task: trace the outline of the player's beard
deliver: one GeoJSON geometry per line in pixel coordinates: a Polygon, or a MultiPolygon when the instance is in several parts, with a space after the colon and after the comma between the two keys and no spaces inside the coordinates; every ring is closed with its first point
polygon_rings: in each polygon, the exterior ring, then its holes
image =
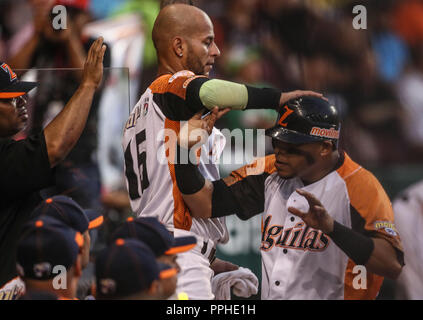
{"type": "Polygon", "coordinates": [[[186,64],[187,64],[187,69],[193,72],[197,75],[203,75],[208,76],[208,72],[205,71],[205,67],[206,67],[201,61],[192,49],[192,48],[188,43],[188,52],[186,64]]]}

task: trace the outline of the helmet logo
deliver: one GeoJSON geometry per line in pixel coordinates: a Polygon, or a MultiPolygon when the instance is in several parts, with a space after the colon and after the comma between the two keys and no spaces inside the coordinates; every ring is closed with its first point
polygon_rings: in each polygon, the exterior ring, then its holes
{"type": "Polygon", "coordinates": [[[2,69],[7,73],[8,73],[9,77],[10,77],[10,81],[12,81],[16,79],[17,77],[16,73],[14,73],[10,67],[5,63],[3,63],[0,67],[2,69]]]}
{"type": "Polygon", "coordinates": [[[285,105],[284,108],[285,108],[285,112],[284,113],[281,117],[278,122],[278,124],[284,127],[286,127],[288,123],[286,121],[284,124],[285,119],[291,114],[294,112],[293,110],[289,109],[287,105],[285,105]]]}
{"type": "Polygon", "coordinates": [[[328,129],[316,127],[313,127],[310,132],[310,135],[326,138],[331,139],[339,139],[339,130],[337,130],[333,128],[328,129]]]}

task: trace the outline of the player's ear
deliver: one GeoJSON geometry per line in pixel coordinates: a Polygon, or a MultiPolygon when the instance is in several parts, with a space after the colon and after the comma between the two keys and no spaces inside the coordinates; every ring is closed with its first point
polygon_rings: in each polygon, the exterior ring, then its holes
{"type": "Polygon", "coordinates": [[[82,267],[81,262],[82,264],[82,258],[81,254],[78,254],[77,258],[74,264],[74,276],[77,277],[81,277],[82,273],[82,267]]]}
{"type": "Polygon", "coordinates": [[[327,140],[328,141],[323,141],[321,145],[320,154],[323,157],[330,155],[333,151],[333,143],[331,141],[327,140]]]}
{"type": "Polygon", "coordinates": [[[160,286],[160,282],[158,280],[154,280],[151,285],[149,289],[148,290],[148,295],[153,297],[157,297],[159,296],[161,287],[160,286]]]}
{"type": "Polygon", "coordinates": [[[180,58],[184,56],[184,47],[185,49],[184,39],[181,37],[174,37],[172,43],[173,51],[176,56],[180,58]]]}

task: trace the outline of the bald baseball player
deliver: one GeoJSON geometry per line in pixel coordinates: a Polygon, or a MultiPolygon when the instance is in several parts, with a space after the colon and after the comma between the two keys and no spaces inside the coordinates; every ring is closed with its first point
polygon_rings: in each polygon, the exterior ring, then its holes
{"type": "MultiPolygon", "coordinates": [[[[343,151],[338,149],[340,126],[336,108],[323,99],[312,97],[302,97],[290,101],[280,109],[277,122],[273,128],[266,130],[266,135],[272,138],[274,153],[234,172],[224,179],[210,181],[199,174],[196,163],[175,164],[175,175],[177,184],[192,215],[197,218],[218,218],[236,213],[239,218],[245,220],[262,212],[261,254],[262,258],[262,299],[376,299],[384,277],[397,278],[403,266],[403,251],[399,236],[394,227],[394,216],[389,198],[376,178],[368,171],[356,163],[343,151]]],[[[212,121],[201,120],[198,114],[189,121],[188,132],[211,125],[212,121]]],[[[197,141],[181,134],[180,142],[187,138],[189,147],[197,141]]],[[[218,109],[213,111],[213,117],[217,118],[218,109]]],[[[184,152],[183,147],[178,147],[178,153],[184,152]]]]}
{"type": "MultiPolygon", "coordinates": [[[[178,277],[178,292],[186,292],[190,299],[201,299],[208,300],[214,298],[211,288],[211,279],[215,273],[212,269],[223,271],[233,270],[238,267],[215,258],[216,244],[228,242],[228,233],[223,217],[208,219],[193,219],[184,203],[175,181],[175,169],[167,154],[167,150],[174,150],[175,138],[180,126],[180,121],[188,120],[196,113],[203,110],[207,111],[216,106],[220,106],[219,117],[230,109],[275,108],[294,97],[306,94],[322,96],[316,93],[297,91],[285,93],[272,89],[259,89],[244,85],[208,77],[216,59],[220,56],[220,52],[214,41],[213,23],[205,12],[193,6],[182,4],[173,4],[163,7],[155,21],[152,35],[158,58],[158,75],[142,96],[132,111],[124,129],[123,142],[126,182],[132,209],[138,216],[156,216],[176,237],[193,235],[197,237],[197,245],[194,249],[177,256],[181,271],[178,277]]],[[[219,179],[219,170],[215,163],[224,148],[225,136],[215,128],[201,151],[201,155],[208,160],[201,160],[199,169],[202,175],[213,181],[219,179]]]]}

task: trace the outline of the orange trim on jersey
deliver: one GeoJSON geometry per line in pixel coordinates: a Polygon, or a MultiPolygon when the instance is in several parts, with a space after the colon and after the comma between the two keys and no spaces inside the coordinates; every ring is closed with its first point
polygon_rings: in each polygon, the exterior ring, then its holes
{"type": "MultiPolygon", "coordinates": [[[[394,216],[390,200],[385,191],[374,175],[354,162],[346,153],[344,163],[337,171],[337,172],[344,181],[346,185],[351,206],[352,206],[365,221],[365,230],[370,231],[374,231],[374,236],[376,237],[385,235],[380,230],[375,229],[375,221],[394,221],[394,216]]],[[[353,274],[352,270],[355,265],[352,261],[349,261],[345,274],[344,291],[344,295],[345,299],[374,299],[379,291],[384,278],[383,277],[367,272],[367,290],[357,290],[353,288],[352,281],[357,274],[353,274]]],[[[384,237],[398,250],[403,251],[398,237],[392,237],[388,239],[384,237]]]]}
{"type": "Polygon", "coordinates": [[[189,244],[187,245],[186,245],[178,247],[174,247],[170,249],[165,252],[166,255],[171,255],[180,253],[185,252],[190,250],[196,246],[196,244],[189,244]]]}
{"type": "Polygon", "coordinates": [[[193,80],[199,77],[206,77],[204,76],[197,76],[193,73],[185,70],[186,71],[180,71],[173,75],[169,74],[166,74],[156,79],[149,87],[152,92],[161,94],[166,93],[171,93],[176,95],[185,100],[186,96],[186,90],[188,85],[190,81],[187,80],[193,80]]]}
{"type": "Polygon", "coordinates": [[[59,296],[58,299],[59,300],[64,300],[73,301],[71,300],[75,301],[79,301],[79,299],[75,297],[73,298],[68,298],[63,296],[59,296]]]}
{"type": "Polygon", "coordinates": [[[344,154],[345,158],[344,162],[341,167],[336,170],[337,172],[344,180],[348,178],[360,170],[361,168],[363,168],[353,161],[351,159],[345,152],[344,154]]]}
{"type": "MultiPolygon", "coordinates": [[[[172,189],[174,204],[173,222],[175,228],[186,230],[190,230],[192,223],[192,218],[188,208],[183,200],[182,195],[179,190],[177,185],[174,164],[168,161],[168,166],[170,174],[172,181],[173,189],[172,189]]],[[[165,129],[173,130],[178,135],[180,128],[180,122],[169,120],[167,117],[165,120],[165,129]]],[[[176,141],[165,141],[165,143],[169,143],[169,147],[166,151],[166,157],[169,157],[169,150],[176,150],[176,141]]]]}
{"type": "Polygon", "coordinates": [[[104,217],[102,216],[100,216],[98,217],[93,220],[89,222],[89,224],[88,228],[91,229],[98,227],[104,222],[104,217]]]}
{"type": "Polygon", "coordinates": [[[276,160],[274,154],[259,158],[250,164],[249,164],[231,172],[229,176],[223,179],[226,185],[230,186],[237,182],[242,180],[249,175],[259,175],[265,172],[270,174],[275,173],[276,169],[274,165],[276,160]]]}
{"type": "Polygon", "coordinates": [[[163,93],[167,92],[168,82],[170,78],[173,75],[169,74],[164,74],[166,75],[161,76],[154,81],[153,82],[149,87],[153,93],[163,93]]]}
{"type": "Polygon", "coordinates": [[[354,289],[353,284],[354,277],[359,276],[358,272],[355,274],[352,272],[355,265],[356,265],[353,261],[349,259],[346,270],[345,274],[344,285],[344,300],[373,300],[376,298],[384,279],[383,277],[372,273],[367,272],[367,289],[354,289]]]}
{"type": "Polygon", "coordinates": [[[380,183],[372,173],[361,167],[353,161],[345,154],[345,159],[344,163],[337,171],[339,175],[343,178],[346,184],[351,205],[360,215],[365,221],[365,230],[375,232],[374,236],[386,239],[399,251],[403,251],[399,236],[392,236],[386,232],[384,228],[380,228],[375,224],[377,221],[384,222],[389,222],[393,224],[394,220],[394,215],[390,199],[380,183]]]}

